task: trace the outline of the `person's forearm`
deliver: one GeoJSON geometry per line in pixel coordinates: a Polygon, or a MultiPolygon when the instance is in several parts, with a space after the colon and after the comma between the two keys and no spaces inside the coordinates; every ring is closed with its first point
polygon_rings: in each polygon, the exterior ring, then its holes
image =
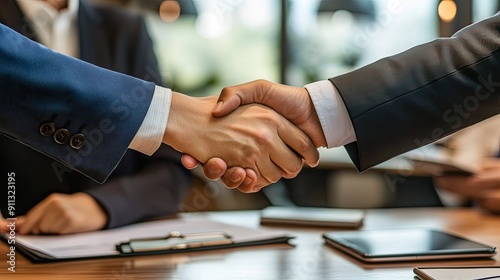
{"type": "Polygon", "coordinates": [[[0,89],[0,132],[35,149],[55,159],[97,181],[103,182],[116,166],[127,149],[140,126],[148,109],[155,88],[154,84],[101,68],[67,56],[54,52],[0,24],[0,89]],[[80,138],[72,142],[71,137],[78,134],[84,135],[85,139],[80,138]]]}
{"type": "MultiPolygon", "coordinates": [[[[111,180],[103,185],[94,187],[84,191],[92,196],[104,209],[107,215],[107,223],[105,228],[113,228],[137,222],[148,218],[161,216],[175,213],[179,210],[179,206],[187,195],[191,179],[190,173],[182,167],[173,162],[167,162],[163,159],[156,157],[149,165],[144,167],[142,171],[137,174],[111,180]]],[[[158,152],[163,153],[162,149],[169,147],[162,147],[158,152]]]]}
{"type": "Polygon", "coordinates": [[[490,18],[466,28],[449,38],[439,39],[416,47],[397,55],[389,57],[344,75],[330,79],[338,90],[346,106],[355,130],[357,142],[347,146],[352,159],[359,169],[363,170],[397,155],[429,143],[475,123],[499,113],[500,103],[500,13],[490,18]]]}

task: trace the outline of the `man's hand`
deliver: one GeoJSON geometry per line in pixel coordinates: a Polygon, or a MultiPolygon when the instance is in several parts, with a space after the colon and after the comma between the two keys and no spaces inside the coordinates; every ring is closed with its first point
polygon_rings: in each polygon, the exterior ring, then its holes
{"type": "Polygon", "coordinates": [[[481,169],[477,175],[468,177],[458,176],[442,176],[434,178],[434,182],[436,186],[447,191],[467,197],[475,200],[479,203],[480,207],[490,212],[500,214],[500,159],[490,159],[483,161],[481,169]]]}
{"type": "Polygon", "coordinates": [[[319,154],[313,143],[306,134],[273,110],[261,105],[251,105],[243,106],[224,118],[216,118],[211,115],[211,111],[216,103],[216,97],[194,98],[175,93],[172,97],[172,104],[167,127],[163,142],[184,153],[189,153],[198,162],[207,162],[210,158],[217,157],[223,160],[224,164],[223,168],[237,166],[254,170],[255,176],[252,187],[239,187],[242,192],[253,192],[284,177],[290,178],[296,176],[303,166],[302,158],[310,165],[316,164],[319,159],[319,154]]]}
{"type": "MultiPolygon", "coordinates": [[[[227,87],[223,89],[212,114],[217,117],[225,116],[244,104],[257,103],[265,105],[273,109],[287,119],[310,137],[316,147],[326,146],[326,140],[322,130],[321,125],[313,104],[307,91],[305,88],[282,85],[263,80],[258,80],[251,82],[231,87],[227,87]]],[[[230,188],[240,187],[245,188],[250,188],[255,184],[254,175],[251,170],[234,166],[226,171],[227,167],[223,160],[219,158],[211,158],[203,167],[204,172],[210,179],[219,179],[222,175],[222,180],[225,185],[230,188]]],[[[182,160],[185,167],[189,169],[195,168],[198,164],[196,160],[188,155],[183,155],[182,160]]],[[[310,166],[316,166],[317,162],[313,163],[307,162],[310,166]]]]}
{"type": "MultiPolygon", "coordinates": [[[[98,203],[89,195],[85,193],[77,193],[70,195],[54,193],[36,205],[24,216],[20,216],[16,222],[17,230],[20,234],[65,234],[90,231],[102,229],[107,222],[107,215],[98,203]]],[[[7,227],[2,227],[3,231],[7,227]]]]}

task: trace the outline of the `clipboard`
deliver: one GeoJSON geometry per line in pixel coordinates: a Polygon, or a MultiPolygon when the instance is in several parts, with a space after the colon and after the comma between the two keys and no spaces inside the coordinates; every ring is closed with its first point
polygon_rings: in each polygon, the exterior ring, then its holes
{"type": "Polygon", "coordinates": [[[177,231],[172,231],[167,236],[163,237],[154,238],[132,239],[126,242],[122,242],[116,245],[116,249],[122,254],[126,254],[146,252],[150,252],[170,250],[184,250],[194,248],[211,247],[213,246],[234,244],[231,236],[224,232],[210,232],[186,234],[182,234],[177,231]]]}
{"type": "MultiPolygon", "coordinates": [[[[289,242],[294,237],[283,231],[257,229],[239,226],[213,221],[204,216],[193,219],[184,219],[180,218],[140,223],[119,228],[99,231],[65,235],[41,235],[37,236],[21,235],[16,235],[16,251],[22,254],[33,262],[51,262],[103,258],[182,253],[186,252],[214,250],[262,245],[281,244],[292,246],[289,242]]],[[[5,241],[7,234],[1,234],[1,239],[5,241]]]]}

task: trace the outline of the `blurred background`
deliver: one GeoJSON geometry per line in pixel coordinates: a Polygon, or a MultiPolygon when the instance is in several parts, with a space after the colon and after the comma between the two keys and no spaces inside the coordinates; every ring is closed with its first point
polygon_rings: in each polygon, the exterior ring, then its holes
{"type": "Polygon", "coordinates": [[[440,36],[449,36],[462,27],[491,15],[498,10],[498,0],[332,0],[157,0],[92,0],[97,4],[112,4],[139,11],[145,15],[160,63],[162,78],[173,88],[184,93],[198,96],[216,94],[222,87],[261,78],[298,86],[344,73],[389,55],[397,53],[440,36]]]}
{"type": "MultiPolygon", "coordinates": [[[[162,79],[166,85],[176,91],[195,96],[217,95],[224,86],[242,83],[256,79],[263,79],[298,86],[339,75],[440,36],[449,36],[464,26],[492,15],[499,9],[500,0],[177,0],[92,0],[96,4],[111,4],[142,13],[145,17],[159,63],[162,79]]],[[[322,151],[322,161],[335,163],[322,165],[314,170],[306,168],[296,179],[283,180],[257,194],[243,194],[225,189],[217,182],[208,182],[200,179],[181,210],[188,211],[241,209],[259,209],[268,205],[294,205],[361,208],[392,207],[443,206],[442,197],[434,190],[431,178],[403,172],[388,172],[376,170],[358,174],[350,164],[334,164],[347,161],[343,153],[326,156],[328,152],[322,151]]]]}

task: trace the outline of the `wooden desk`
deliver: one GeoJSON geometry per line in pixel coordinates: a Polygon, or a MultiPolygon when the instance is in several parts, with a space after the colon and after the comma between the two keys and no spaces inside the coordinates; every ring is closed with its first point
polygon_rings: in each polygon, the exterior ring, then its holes
{"type": "MultiPolygon", "coordinates": [[[[127,280],[138,279],[274,279],[413,279],[412,267],[419,266],[461,265],[500,265],[500,255],[493,259],[477,260],[435,261],[381,264],[364,264],[323,244],[321,234],[329,229],[321,228],[287,227],[289,231],[297,237],[293,242],[297,246],[275,245],[191,253],[183,253],[168,255],[63,262],[44,264],[32,263],[18,254],[16,260],[16,273],[7,272],[6,255],[8,250],[5,244],[0,244],[0,279],[123,279],[127,280]]],[[[455,209],[438,208],[434,209],[405,209],[369,210],[364,228],[368,229],[381,228],[426,227],[439,228],[486,243],[500,247],[500,217],[491,216],[469,209],[455,209]]],[[[215,212],[207,214],[217,220],[247,226],[258,227],[258,211],[243,211],[241,212],[215,212]]]]}

